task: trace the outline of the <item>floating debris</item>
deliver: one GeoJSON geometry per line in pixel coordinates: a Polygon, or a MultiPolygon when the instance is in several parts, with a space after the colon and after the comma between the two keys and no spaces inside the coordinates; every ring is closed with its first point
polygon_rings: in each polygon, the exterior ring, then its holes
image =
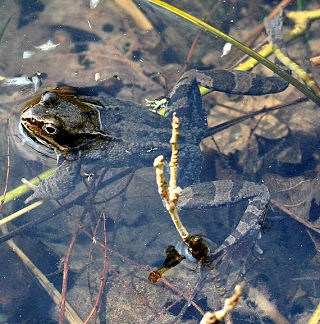
{"type": "Polygon", "coordinates": [[[96,82],[98,82],[101,78],[101,76],[99,72],[95,73],[95,76],[94,77],[96,82]]]}
{"type": "Polygon", "coordinates": [[[224,47],[223,48],[223,52],[221,56],[222,57],[228,54],[229,54],[230,50],[231,52],[232,44],[228,43],[225,43],[224,47]]]}
{"type": "Polygon", "coordinates": [[[18,86],[23,86],[28,85],[32,83],[33,83],[26,75],[22,75],[22,76],[14,78],[6,78],[4,82],[4,85],[9,86],[13,85],[18,86]]]}
{"type": "Polygon", "coordinates": [[[37,74],[36,73],[33,77],[32,75],[31,81],[30,79],[27,75],[23,75],[19,77],[11,78],[4,78],[3,83],[4,86],[27,86],[33,84],[34,88],[34,92],[37,92],[41,84],[41,81],[37,74]]]}
{"type": "Polygon", "coordinates": [[[32,57],[36,52],[35,51],[31,51],[27,50],[28,51],[24,51],[23,54],[23,59],[27,59],[32,57]]]}
{"type": "Polygon", "coordinates": [[[55,44],[50,40],[47,41],[47,42],[43,44],[38,46],[33,46],[37,49],[41,51],[48,51],[52,50],[61,44],[59,43],[55,44]]]}
{"type": "Polygon", "coordinates": [[[101,1],[99,0],[90,0],[90,4],[89,5],[90,9],[95,9],[99,3],[101,1]]]}

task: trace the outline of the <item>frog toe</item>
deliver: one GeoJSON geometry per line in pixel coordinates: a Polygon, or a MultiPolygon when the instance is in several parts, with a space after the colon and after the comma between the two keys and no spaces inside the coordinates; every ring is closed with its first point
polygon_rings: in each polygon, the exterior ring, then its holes
{"type": "Polygon", "coordinates": [[[66,197],[75,187],[79,180],[80,165],[79,161],[67,161],[65,160],[57,169],[55,173],[50,175],[42,181],[37,186],[24,179],[22,182],[27,185],[29,189],[33,190],[33,194],[24,202],[27,203],[36,199],[46,200],[53,199],[57,200],[66,197]]]}

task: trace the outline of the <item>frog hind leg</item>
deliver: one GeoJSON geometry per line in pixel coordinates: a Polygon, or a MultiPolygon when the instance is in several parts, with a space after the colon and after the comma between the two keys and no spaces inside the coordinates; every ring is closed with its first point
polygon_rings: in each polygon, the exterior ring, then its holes
{"type": "Polygon", "coordinates": [[[36,199],[46,200],[53,199],[60,199],[64,197],[71,192],[74,188],[79,178],[80,168],[81,165],[79,161],[70,161],[64,160],[62,164],[58,167],[55,173],[46,178],[37,186],[31,184],[23,178],[22,182],[26,184],[30,189],[34,191],[32,195],[25,200],[25,204],[36,199]]]}
{"type": "Polygon", "coordinates": [[[186,77],[195,77],[198,83],[202,86],[211,90],[232,94],[247,95],[263,95],[281,92],[288,87],[288,82],[275,74],[272,76],[268,76],[256,74],[250,72],[237,70],[224,70],[215,69],[211,70],[205,70],[201,71],[197,70],[190,70],[185,73],[186,77]]]}
{"type": "Polygon", "coordinates": [[[234,203],[244,200],[248,201],[247,206],[236,227],[225,239],[218,249],[212,253],[211,257],[218,272],[219,272],[221,281],[224,286],[229,286],[231,274],[240,272],[243,268],[252,248],[256,243],[260,235],[261,224],[265,215],[265,209],[270,197],[268,189],[265,185],[262,185],[251,182],[245,181],[219,180],[193,185],[183,190],[181,197],[179,198],[178,209],[206,209],[234,203]]]}
{"type": "Polygon", "coordinates": [[[202,103],[202,99],[196,79],[187,78],[182,77],[170,93],[170,99],[165,116],[169,118],[172,116],[173,112],[175,112],[180,121],[179,132],[180,132],[179,141],[179,164],[178,175],[179,185],[184,188],[193,183],[198,182],[202,163],[202,154],[199,146],[207,128],[207,115],[202,103]]]}
{"type": "Polygon", "coordinates": [[[170,99],[168,107],[167,107],[165,116],[170,118],[175,111],[180,120],[180,126],[179,128],[180,132],[184,137],[184,142],[193,143],[197,145],[201,142],[207,128],[207,115],[202,102],[202,98],[199,89],[197,80],[188,76],[184,77],[184,74],[170,93],[170,99]]]}

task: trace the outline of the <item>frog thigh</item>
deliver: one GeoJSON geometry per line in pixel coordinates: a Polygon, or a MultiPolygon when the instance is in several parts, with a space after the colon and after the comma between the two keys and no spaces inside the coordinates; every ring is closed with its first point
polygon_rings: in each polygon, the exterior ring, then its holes
{"type": "MultiPolygon", "coordinates": [[[[189,132],[192,137],[197,140],[199,134],[195,133],[198,129],[201,132],[207,128],[207,117],[206,112],[203,106],[202,99],[199,89],[198,84],[196,79],[191,77],[192,78],[181,78],[172,90],[170,94],[170,99],[169,104],[166,110],[165,116],[170,118],[175,111],[180,120],[180,131],[189,132]]],[[[200,142],[202,138],[203,134],[201,134],[200,142]]]]}
{"type": "Polygon", "coordinates": [[[215,69],[211,70],[205,70],[201,71],[197,70],[189,70],[180,78],[196,78],[197,82],[202,86],[210,89],[214,91],[218,91],[232,94],[249,95],[261,95],[281,92],[288,87],[288,82],[277,75],[269,76],[260,75],[245,71],[233,70],[224,70],[215,69]]]}
{"type": "Polygon", "coordinates": [[[79,161],[69,161],[65,160],[57,169],[55,173],[46,178],[37,186],[33,186],[31,188],[34,192],[31,196],[26,199],[25,204],[35,199],[43,199],[47,200],[52,199],[60,199],[64,197],[71,192],[74,188],[79,178],[80,168],[81,165],[79,161]]]}

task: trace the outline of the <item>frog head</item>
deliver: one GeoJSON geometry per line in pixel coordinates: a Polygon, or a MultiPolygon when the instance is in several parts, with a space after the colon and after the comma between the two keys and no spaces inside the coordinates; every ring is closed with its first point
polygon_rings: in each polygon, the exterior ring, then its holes
{"type": "Polygon", "coordinates": [[[85,97],[77,96],[71,89],[61,89],[57,88],[44,91],[41,95],[27,102],[23,110],[20,121],[24,132],[28,135],[35,141],[55,150],[61,153],[67,152],[71,149],[78,148],[86,145],[97,138],[113,138],[108,134],[101,130],[100,110],[102,106],[98,103],[85,97]]]}

